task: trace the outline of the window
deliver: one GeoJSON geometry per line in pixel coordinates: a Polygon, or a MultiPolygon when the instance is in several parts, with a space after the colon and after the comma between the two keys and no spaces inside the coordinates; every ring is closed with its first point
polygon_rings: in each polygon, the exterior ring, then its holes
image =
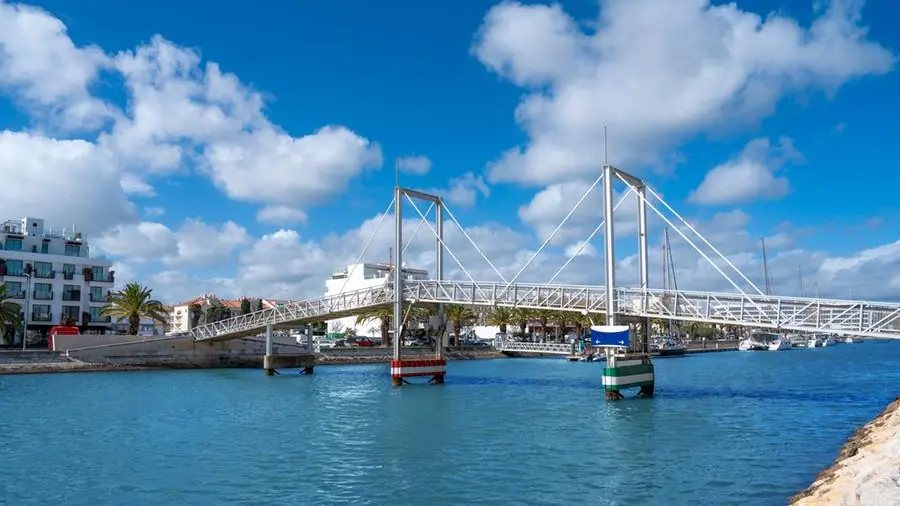
{"type": "Polygon", "coordinates": [[[47,322],[51,321],[51,306],[48,304],[33,304],[32,307],[32,313],[31,317],[32,321],[39,322],[47,322]]]}
{"type": "Polygon", "coordinates": [[[8,237],[5,240],[4,248],[7,250],[16,251],[22,251],[22,240],[8,237]]]}
{"type": "Polygon", "coordinates": [[[24,298],[25,293],[22,287],[22,282],[7,281],[5,284],[7,291],[8,296],[13,299],[20,298],[24,298]]]}
{"type": "Polygon", "coordinates": [[[90,309],[91,321],[96,322],[105,321],[109,321],[108,318],[101,315],[102,306],[91,306],[90,309]]]}
{"type": "Polygon", "coordinates": [[[79,301],[81,298],[81,292],[78,285],[64,285],[63,288],[62,300],[67,301],[79,301]]]}
{"type": "Polygon", "coordinates": [[[90,298],[91,302],[105,302],[106,300],[105,294],[103,292],[103,287],[96,286],[92,286],[90,289],[90,298]]]}
{"type": "Polygon", "coordinates": [[[49,254],[49,244],[51,244],[47,241],[43,241],[41,247],[41,253],[47,254],[48,252],[49,254]]]}
{"type": "Polygon", "coordinates": [[[46,262],[40,262],[36,261],[34,264],[34,269],[35,277],[48,279],[53,277],[52,263],[46,262]]]}
{"type": "Polygon", "coordinates": [[[80,313],[80,306],[67,306],[63,305],[62,308],[62,318],[70,318],[77,323],[79,319],[80,313]]]}
{"type": "Polygon", "coordinates": [[[81,255],[81,246],[76,244],[66,244],[64,252],[65,256],[76,256],[76,257],[81,255]]]}
{"type": "Polygon", "coordinates": [[[75,264],[63,264],[63,275],[64,279],[69,280],[74,279],[75,271],[75,264]]]}
{"type": "Polygon", "coordinates": [[[52,300],[52,284],[48,283],[35,283],[34,288],[34,293],[33,298],[36,300],[52,300]]]}
{"type": "Polygon", "coordinates": [[[6,261],[7,271],[7,275],[22,276],[24,275],[24,268],[22,260],[13,260],[11,259],[6,261]]]}
{"type": "Polygon", "coordinates": [[[104,281],[107,279],[104,271],[104,267],[100,266],[93,266],[92,269],[93,280],[98,281],[104,281]]]}

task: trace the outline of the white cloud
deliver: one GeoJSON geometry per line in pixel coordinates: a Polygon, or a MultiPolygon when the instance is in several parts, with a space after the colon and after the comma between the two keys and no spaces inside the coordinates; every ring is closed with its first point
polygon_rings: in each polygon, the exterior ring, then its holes
{"type": "Polygon", "coordinates": [[[165,209],[161,207],[155,206],[145,207],[144,212],[145,216],[154,217],[161,216],[165,214],[165,209]]]}
{"type": "Polygon", "coordinates": [[[820,88],[831,94],[847,80],[866,75],[887,73],[894,65],[894,57],[887,49],[866,39],[866,29],[859,25],[861,2],[835,0],[806,29],[780,12],[764,17],[740,10],[734,3],[711,6],[707,0],[602,0],[599,19],[586,31],[558,6],[527,5],[506,1],[489,10],[477,35],[473,52],[486,67],[530,91],[516,109],[516,120],[529,136],[528,146],[511,149],[489,167],[491,180],[541,184],[563,181],[596,173],[603,159],[603,127],[609,125],[611,160],[623,167],[664,163],[677,143],[703,130],[721,127],[733,128],[770,114],[778,100],[796,89],[820,88]]]}
{"type": "Polygon", "coordinates": [[[430,159],[424,156],[411,156],[407,157],[402,157],[397,159],[397,167],[403,172],[416,175],[424,175],[428,173],[432,167],[432,163],[430,159]]]}
{"type": "Polygon", "coordinates": [[[126,194],[144,196],[155,196],[156,192],[153,187],[142,180],[141,178],[134,174],[128,173],[121,174],[120,182],[121,188],[126,194]]]}
{"type": "Polygon", "coordinates": [[[306,223],[308,218],[305,212],[299,209],[296,209],[285,206],[267,206],[257,212],[256,219],[260,222],[284,225],[290,225],[298,223],[306,223]]]}
{"type": "Polygon", "coordinates": [[[74,45],[68,36],[64,24],[41,9],[21,4],[11,4],[0,1],[0,91],[7,90],[16,94],[31,111],[49,120],[48,124],[76,129],[96,127],[113,115],[113,110],[106,104],[90,95],[89,87],[97,77],[99,71],[109,65],[109,60],[102,50],[94,46],[79,48],[74,45]]]}
{"type": "Polygon", "coordinates": [[[261,213],[265,218],[276,208],[291,208],[295,219],[307,207],[317,205],[342,192],[350,180],[366,170],[379,168],[382,163],[380,146],[340,125],[326,125],[307,135],[295,137],[270,122],[263,112],[263,97],[212,62],[202,64],[198,53],[178,46],[156,35],[145,45],[111,56],[95,46],[79,47],[68,37],[64,23],[41,9],[0,3],[0,88],[46,126],[89,131],[82,140],[57,140],[37,131],[1,133],[0,179],[39,182],[0,204],[0,211],[16,216],[25,212],[55,221],[59,218],[85,220],[86,230],[101,231],[135,218],[135,212],[125,195],[154,196],[153,179],[195,172],[206,174],[229,198],[273,206],[261,213]],[[119,74],[124,80],[126,95],[123,109],[91,96],[90,88],[101,71],[119,74]]]}
{"type": "Polygon", "coordinates": [[[719,205],[738,204],[761,199],[779,199],[790,193],[790,183],[786,177],[778,176],[777,173],[787,161],[796,163],[804,161],[801,154],[794,148],[791,139],[781,137],[779,146],[771,146],[767,138],[759,138],[749,142],[738,156],[731,160],[714,168],[708,172],[699,186],[690,196],[689,200],[696,203],[708,205],[719,205]]]}
{"type": "Polygon", "coordinates": [[[175,232],[162,223],[152,222],[143,222],[133,225],[118,226],[107,235],[95,239],[96,244],[106,253],[123,258],[128,262],[139,262],[160,261],[167,267],[211,267],[231,257],[237,247],[251,243],[251,238],[245,229],[236,223],[229,221],[217,228],[198,220],[188,219],[175,232]]]}
{"type": "Polygon", "coordinates": [[[437,189],[428,189],[427,192],[441,196],[446,202],[463,207],[472,207],[476,202],[479,195],[486,197],[490,196],[490,188],[482,176],[476,176],[473,172],[468,172],[459,177],[451,178],[448,184],[447,188],[437,189]]]}
{"type": "MultiPolygon", "coordinates": [[[[541,242],[547,239],[591,186],[591,182],[578,180],[552,184],[535,194],[529,203],[519,208],[518,213],[521,220],[533,229],[541,242]]],[[[603,181],[600,181],[569,218],[566,223],[556,234],[550,244],[555,245],[567,244],[576,241],[580,243],[587,239],[591,232],[600,225],[604,216],[603,191],[603,181]]],[[[615,212],[616,236],[631,234],[637,230],[637,197],[631,192],[615,212]]],[[[620,201],[622,193],[616,192],[613,203],[620,201]]],[[[602,228],[595,237],[602,238],[602,228]]],[[[648,211],[648,222],[653,211],[648,211]]]]}
{"type": "Polygon", "coordinates": [[[127,199],[120,185],[118,172],[109,156],[89,142],[81,140],[58,140],[24,132],[0,131],[0,178],[16,190],[6,192],[0,202],[0,216],[6,217],[37,216],[45,219],[48,226],[62,226],[76,222],[81,230],[89,234],[102,231],[116,224],[137,219],[137,210],[127,199]]]}

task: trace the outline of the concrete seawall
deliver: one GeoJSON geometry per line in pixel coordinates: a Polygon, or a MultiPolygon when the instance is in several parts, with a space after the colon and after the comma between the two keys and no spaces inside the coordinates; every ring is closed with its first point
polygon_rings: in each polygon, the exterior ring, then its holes
{"type": "Polygon", "coordinates": [[[821,473],[809,487],[791,500],[790,506],[883,506],[900,505],[900,396],[887,406],[881,414],[853,434],[843,448],[833,465],[821,473]]]}
{"type": "MultiPolygon", "coordinates": [[[[115,338],[104,341],[101,336],[61,336],[54,346],[57,351],[37,350],[21,351],[0,351],[0,374],[118,370],[216,368],[264,368],[265,340],[261,338],[248,338],[216,342],[196,342],[190,337],[165,337],[143,338],[135,336],[107,336],[115,338]]],[[[387,348],[334,348],[324,350],[318,357],[318,365],[390,362],[391,350],[387,348]]],[[[446,354],[448,360],[503,357],[491,348],[453,349],[446,354]]],[[[273,346],[275,354],[297,354],[306,352],[305,346],[300,346],[292,339],[276,338],[273,346]]],[[[402,353],[407,357],[423,357],[431,355],[434,351],[424,348],[405,348],[402,353]]]]}

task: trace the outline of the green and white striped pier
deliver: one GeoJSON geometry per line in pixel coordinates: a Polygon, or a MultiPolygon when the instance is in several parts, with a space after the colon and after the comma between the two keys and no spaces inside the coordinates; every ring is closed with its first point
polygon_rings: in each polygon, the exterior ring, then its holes
{"type": "Polygon", "coordinates": [[[648,397],[653,395],[655,380],[654,367],[650,359],[649,355],[641,353],[620,355],[610,353],[607,360],[607,365],[603,368],[602,384],[606,392],[606,400],[618,400],[623,398],[621,390],[631,388],[640,387],[639,396],[648,397]]]}

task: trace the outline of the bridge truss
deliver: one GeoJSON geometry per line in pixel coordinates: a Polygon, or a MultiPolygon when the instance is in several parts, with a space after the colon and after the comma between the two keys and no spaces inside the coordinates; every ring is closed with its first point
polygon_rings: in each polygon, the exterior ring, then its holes
{"type": "MultiPolygon", "coordinates": [[[[191,331],[197,340],[230,339],[261,333],[267,325],[286,327],[356,314],[373,307],[393,304],[396,335],[402,335],[404,301],[439,305],[458,304],[489,308],[500,307],[574,311],[584,314],[605,313],[608,324],[614,324],[617,316],[624,316],[804,332],[831,332],[877,338],[900,338],[900,303],[775,296],[766,294],[744,274],[645,182],[607,163],[604,170],[545,241],[518,270],[512,278],[507,279],[482,251],[439,196],[397,186],[387,211],[393,210],[394,223],[393,272],[383,285],[300,301],[197,327],[191,331]],[[733,287],[733,292],[713,292],[653,289],[649,287],[647,211],[653,211],[733,287]],[[552,240],[574,213],[602,180],[604,196],[604,218],[588,237],[546,283],[521,283],[517,280],[552,240]],[[615,242],[614,213],[632,192],[637,196],[639,283],[638,287],[618,287],[615,283],[615,242]],[[605,241],[605,285],[589,286],[554,284],[555,280],[602,228],[605,241]],[[404,279],[402,258],[423,224],[435,239],[435,280],[404,279]],[[444,215],[448,216],[501,281],[479,281],[474,278],[446,243],[444,236],[444,215]],[[408,203],[419,217],[418,225],[407,243],[403,243],[403,202],[408,203]],[[444,252],[453,260],[469,281],[444,280],[444,252]],[[613,183],[618,180],[625,184],[627,191],[613,204],[613,183]],[[417,206],[416,200],[431,203],[425,213],[417,206]],[[426,216],[435,208],[434,227],[426,216]],[[711,255],[697,244],[706,245],[711,255]],[[667,217],[660,208],[674,216],[667,217]]],[[[386,210],[355,264],[359,263],[389,214],[386,210]]],[[[394,339],[394,354],[399,357],[400,339],[394,339]]]]}

